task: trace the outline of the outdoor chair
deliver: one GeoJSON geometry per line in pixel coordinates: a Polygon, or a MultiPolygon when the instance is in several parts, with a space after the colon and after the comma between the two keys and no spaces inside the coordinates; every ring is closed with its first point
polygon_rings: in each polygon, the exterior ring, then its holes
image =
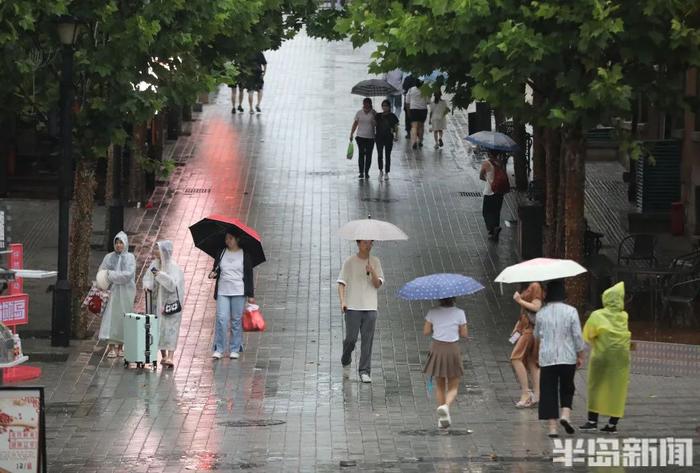
{"type": "Polygon", "coordinates": [[[692,325],[694,310],[694,303],[700,294],[700,279],[698,278],[674,284],[662,298],[663,307],[662,312],[664,315],[668,313],[668,309],[675,304],[684,306],[684,311],[685,319],[680,319],[680,325],[685,326],[692,325]]]}
{"type": "Polygon", "coordinates": [[[650,234],[631,234],[624,238],[620,243],[618,249],[618,265],[628,265],[633,262],[647,263],[650,268],[657,264],[656,253],[657,237],[650,234]]]}

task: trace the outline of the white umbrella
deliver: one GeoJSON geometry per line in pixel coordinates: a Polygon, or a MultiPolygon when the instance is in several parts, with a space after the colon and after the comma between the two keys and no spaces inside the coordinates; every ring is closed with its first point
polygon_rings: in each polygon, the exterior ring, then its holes
{"type": "Polygon", "coordinates": [[[365,219],[351,221],[342,226],[338,231],[338,235],[342,238],[349,240],[375,240],[379,241],[398,240],[407,240],[408,236],[399,228],[391,223],[379,220],[369,218],[365,219]]]}
{"type": "Polygon", "coordinates": [[[501,272],[494,282],[507,283],[531,282],[535,281],[539,282],[576,276],[587,271],[584,267],[572,260],[543,258],[535,258],[506,268],[501,272]]]}

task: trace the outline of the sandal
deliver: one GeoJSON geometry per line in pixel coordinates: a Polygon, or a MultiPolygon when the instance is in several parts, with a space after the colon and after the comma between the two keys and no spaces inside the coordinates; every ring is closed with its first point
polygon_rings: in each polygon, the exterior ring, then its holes
{"type": "Polygon", "coordinates": [[[124,351],[123,349],[119,349],[117,352],[117,356],[121,358],[125,357],[124,356],[124,351]]]}
{"type": "Polygon", "coordinates": [[[515,405],[515,407],[520,409],[533,407],[537,402],[534,398],[533,392],[529,392],[529,394],[528,398],[524,401],[518,401],[515,405]]]}
{"type": "Polygon", "coordinates": [[[107,358],[115,358],[117,357],[117,353],[116,352],[113,348],[109,350],[107,354],[107,358]]]}

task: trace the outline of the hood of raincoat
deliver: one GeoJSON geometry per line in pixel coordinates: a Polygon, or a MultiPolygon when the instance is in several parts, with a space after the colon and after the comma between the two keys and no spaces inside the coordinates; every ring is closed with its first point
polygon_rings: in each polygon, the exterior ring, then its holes
{"type": "Polygon", "coordinates": [[[602,300],[604,307],[592,313],[584,328],[584,338],[589,343],[597,337],[602,343],[603,339],[607,339],[605,345],[612,346],[623,346],[629,344],[631,334],[628,328],[628,315],[624,308],[624,282],[621,282],[603,292],[602,300]]]}
{"type": "Polygon", "coordinates": [[[112,270],[116,270],[118,267],[120,258],[124,255],[128,254],[129,245],[128,244],[128,235],[123,231],[119,231],[112,241],[114,245],[118,239],[124,243],[124,249],[121,253],[117,253],[116,250],[111,252],[108,256],[108,260],[106,262],[106,267],[103,269],[112,270]]]}
{"type": "Polygon", "coordinates": [[[157,243],[161,257],[160,266],[161,270],[167,272],[171,261],[172,261],[173,249],[173,245],[172,241],[168,240],[162,240],[157,243]]]}

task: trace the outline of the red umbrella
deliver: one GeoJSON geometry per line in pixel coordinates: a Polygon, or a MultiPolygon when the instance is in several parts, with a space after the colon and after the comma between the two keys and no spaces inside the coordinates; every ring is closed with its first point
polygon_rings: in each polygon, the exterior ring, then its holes
{"type": "Polygon", "coordinates": [[[261,241],[260,235],[253,229],[238,219],[217,214],[213,214],[203,219],[189,227],[196,247],[216,259],[220,256],[225,247],[225,235],[229,233],[240,237],[240,247],[251,257],[253,266],[256,266],[266,261],[261,241]]]}

